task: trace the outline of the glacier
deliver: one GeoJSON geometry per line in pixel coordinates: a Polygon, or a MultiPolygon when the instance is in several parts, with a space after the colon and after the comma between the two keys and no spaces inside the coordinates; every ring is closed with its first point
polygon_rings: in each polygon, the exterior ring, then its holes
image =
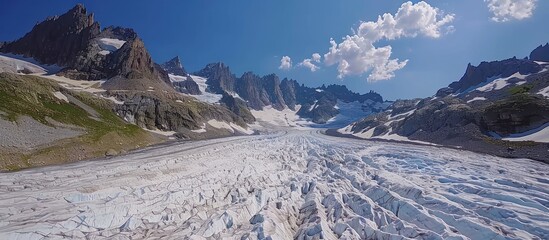
{"type": "Polygon", "coordinates": [[[72,239],[77,238],[102,239],[412,239],[549,239],[549,165],[526,159],[507,159],[442,147],[336,138],[322,134],[322,129],[304,130],[282,129],[270,134],[234,137],[191,142],[178,142],[147,148],[125,155],[105,159],[85,161],[0,174],[0,239],[72,239]]]}

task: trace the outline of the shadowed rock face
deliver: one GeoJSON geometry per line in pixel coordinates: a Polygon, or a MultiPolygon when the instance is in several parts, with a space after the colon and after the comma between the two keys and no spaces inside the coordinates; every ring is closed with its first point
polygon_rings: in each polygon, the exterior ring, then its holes
{"type": "Polygon", "coordinates": [[[541,45],[531,52],[530,57],[529,59],[533,61],[549,62],[549,43],[545,43],[547,44],[543,46],[541,45]]]}
{"type": "Polygon", "coordinates": [[[186,76],[188,75],[181,62],[179,57],[177,56],[172,59],[168,61],[161,65],[163,69],[167,71],[168,73],[181,76],[186,76]]]}
{"type": "Polygon", "coordinates": [[[275,109],[280,110],[284,109],[286,105],[280,88],[280,81],[278,77],[274,74],[270,74],[262,78],[262,87],[267,93],[271,104],[275,109]]]}
{"type": "Polygon", "coordinates": [[[253,109],[257,110],[261,110],[263,107],[271,104],[269,97],[266,91],[262,86],[261,78],[258,76],[250,72],[246,72],[238,80],[236,84],[236,91],[240,96],[248,101],[248,106],[253,109]]]}
{"type": "Polygon", "coordinates": [[[502,136],[506,136],[510,134],[524,132],[542,125],[549,122],[549,101],[543,98],[536,96],[518,95],[508,99],[497,102],[485,109],[482,118],[482,126],[488,131],[495,132],[502,136]]]}
{"type": "Polygon", "coordinates": [[[16,41],[9,43],[2,47],[2,52],[8,52],[32,57],[46,64],[56,64],[62,66],[72,66],[76,61],[81,52],[86,49],[92,39],[98,36],[100,32],[100,28],[98,23],[94,21],[93,13],[88,15],[83,5],[79,4],[66,13],[60,16],[51,17],[44,21],[34,26],[32,30],[23,37],[16,41]]]}
{"type": "Polygon", "coordinates": [[[185,93],[193,95],[198,95],[202,94],[197,83],[189,76],[187,76],[187,80],[178,82],[173,82],[173,84],[176,90],[179,92],[185,93]]]}
{"type": "Polygon", "coordinates": [[[284,101],[288,107],[289,109],[294,110],[297,103],[296,96],[296,87],[300,87],[299,86],[295,80],[289,80],[285,78],[281,81],[280,88],[284,101]]]}
{"type": "Polygon", "coordinates": [[[224,91],[231,92],[235,92],[235,82],[236,78],[230,71],[229,67],[222,63],[211,63],[213,64],[208,64],[205,68],[194,74],[196,75],[207,78],[207,83],[209,87],[208,91],[214,93],[222,94],[224,91]]]}
{"type": "Polygon", "coordinates": [[[222,98],[221,100],[222,104],[230,110],[235,114],[240,117],[247,123],[251,123],[255,122],[255,118],[250,111],[244,101],[238,98],[234,98],[234,97],[226,93],[224,93],[222,98]]]}

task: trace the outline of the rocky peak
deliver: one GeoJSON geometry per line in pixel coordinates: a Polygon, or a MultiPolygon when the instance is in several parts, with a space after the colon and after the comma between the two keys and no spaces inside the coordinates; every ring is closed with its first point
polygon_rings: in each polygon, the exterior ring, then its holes
{"type": "Polygon", "coordinates": [[[220,62],[216,63],[209,64],[203,69],[194,74],[196,75],[207,78],[207,83],[209,86],[209,91],[215,93],[221,94],[225,91],[230,92],[235,92],[235,81],[236,77],[232,74],[228,66],[220,62]]]}
{"type": "Polygon", "coordinates": [[[541,45],[532,51],[530,55],[530,60],[534,61],[549,62],[549,43],[546,43],[546,45],[541,45]]]}
{"type": "Polygon", "coordinates": [[[186,76],[188,75],[183,66],[178,56],[175,57],[161,65],[163,69],[167,71],[168,73],[181,76],[186,76]]]}
{"type": "Polygon", "coordinates": [[[262,79],[263,86],[269,97],[272,107],[278,110],[281,110],[285,108],[286,104],[284,100],[282,92],[280,88],[280,81],[278,76],[274,74],[269,74],[271,75],[264,76],[262,79]]]}
{"type": "Polygon", "coordinates": [[[32,30],[23,37],[16,41],[4,45],[0,51],[20,54],[34,58],[43,63],[50,64],[55,64],[63,66],[71,66],[76,60],[79,54],[82,50],[86,49],[91,39],[97,37],[100,32],[99,24],[94,21],[93,13],[88,15],[86,10],[80,3],[73,8],[61,16],[51,18],[34,26],[32,30]]]}
{"type": "Polygon", "coordinates": [[[542,68],[540,65],[530,60],[524,59],[518,59],[515,57],[501,61],[483,62],[476,66],[469,64],[463,77],[458,81],[451,83],[448,88],[441,89],[438,94],[457,93],[466,92],[469,88],[473,87],[494,77],[503,78],[508,77],[517,72],[524,75],[539,72],[542,68]]]}
{"type": "Polygon", "coordinates": [[[295,109],[297,102],[296,95],[297,89],[299,86],[296,80],[289,80],[285,78],[281,81],[280,86],[280,90],[281,90],[284,101],[286,103],[287,107],[291,109],[291,110],[295,110],[295,109]]]}
{"type": "Polygon", "coordinates": [[[138,36],[136,32],[132,29],[130,28],[126,28],[115,26],[111,26],[104,28],[101,32],[100,37],[107,38],[113,38],[128,41],[136,39],[138,36]]]}

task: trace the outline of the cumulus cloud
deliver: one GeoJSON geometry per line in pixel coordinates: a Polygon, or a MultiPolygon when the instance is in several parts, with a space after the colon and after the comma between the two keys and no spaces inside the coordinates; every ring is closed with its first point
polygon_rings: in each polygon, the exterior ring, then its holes
{"type": "Polygon", "coordinates": [[[314,72],[321,68],[319,67],[312,62],[320,63],[321,61],[321,55],[318,53],[314,53],[313,55],[312,53],[312,58],[304,59],[300,64],[299,62],[298,66],[307,68],[312,72],[314,72]]]}
{"type": "Polygon", "coordinates": [[[330,41],[331,46],[328,53],[324,54],[324,62],[327,66],[338,65],[339,78],[351,75],[360,75],[369,71],[370,73],[367,79],[371,82],[390,79],[395,76],[394,72],[406,66],[408,60],[401,61],[397,58],[391,60],[392,50],[391,46],[376,47],[374,44],[381,40],[393,40],[404,37],[408,37],[412,38],[420,35],[432,38],[437,38],[454,28],[449,25],[454,19],[454,14],[445,14],[440,10],[423,1],[414,4],[409,1],[402,4],[395,15],[386,13],[378,17],[377,21],[362,22],[356,30],[354,35],[347,36],[338,44],[333,38],[330,41]]]}
{"type": "Polygon", "coordinates": [[[537,0],[483,0],[488,3],[488,8],[493,15],[492,20],[499,22],[504,22],[512,20],[520,20],[525,19],[531,17],[536,7],[537,0]]]}
{"type": "Polygon", "coordinates": [[[290,57],[288,56],[283,56],[280,61],[281,63],[279,67],[279,69],[284,70],[289,70],[292,66],[292,61],[290,57]]]}

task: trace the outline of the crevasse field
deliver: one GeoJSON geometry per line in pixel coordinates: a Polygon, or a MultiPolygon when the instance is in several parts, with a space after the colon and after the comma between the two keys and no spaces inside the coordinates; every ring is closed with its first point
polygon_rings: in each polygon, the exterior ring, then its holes
{"type": "Polygon", "coordinates": [[[205,239],[483,239],[549,239],[549,165],[525,159],[505,159],[463,151],[427,146],[342,139],[323,135],[317,130],[290,130],[267,135],[238,137],[164,145],[109,159],[80,162],[67,165],[33,169],[0,175],[0,239],[86,238],[91,239],[205,239]]]}

